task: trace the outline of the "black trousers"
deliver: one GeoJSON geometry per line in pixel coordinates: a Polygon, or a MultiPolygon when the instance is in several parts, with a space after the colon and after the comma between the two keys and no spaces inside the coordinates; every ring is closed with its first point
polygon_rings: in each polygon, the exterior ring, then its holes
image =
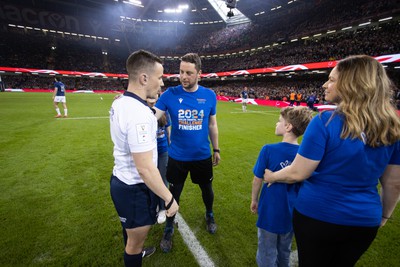
{"type": "Polygon", "coordinates": [[[299,260],[299,267],[349,267],[354,266],[363,253],[366,251],[376,236],[379,226],[375,227],[364,227],[340,225],[328,223],[310,218],[294,210],[293,219],[293,226],[298,250],[299,260]]]}

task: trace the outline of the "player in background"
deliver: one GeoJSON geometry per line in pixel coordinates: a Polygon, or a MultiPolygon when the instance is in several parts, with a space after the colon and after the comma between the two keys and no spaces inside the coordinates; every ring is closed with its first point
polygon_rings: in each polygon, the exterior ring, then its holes
{"type": "Polygon", "coordinates": [[[260,152],[256,163],[253,170],[254,174],[250,209],[252,213],[258,214],[257,226],[258,228],[258,247],[256,256],[257,266],[270,266],[289,267],[291,246],[293,235],[292,216],[294,204],[301,183],[290,184],[278,183],[269,186],[263,182],[264,171],[266,168],[277,171],[289,166],[295,157],[299,148],[298,139],[304,132],[312,117],[313,112],[306,107],[288,107],[281,110],[278,122],[276,124],[275,134],[282,137],[282,142],[278,143],[265,145],[260,152]],[[259,193],[262,186],[261,195],[259,193]]]}
{"type": "Polygon", "coordinates": [[[308,95],[307,101],[307,105],[311,110],[315,111],[314,106],[316,99],[316,93],[314,92],[313,91],[309,97],[308,95]]]}
{"type": "Polygon", "coordinates": [[[242,99],[242,111],[245,112],[247,111],[248,95],[249,97],[248,92],[248,88],[246,87],[243,88],[245,89],[241,92],[240,96],[242,99]]]}
{"type": "Polygon", "coordinates": [[[64,114],[64,118],[68,117],[68,112],[66,102],[66,98],[65,93],[66,95],[65,85],[61,82],[60,78],[56,77],[55,78],[54,89],[53,96],[52,96],[55,109],[57,113],[56,118],[61,118],[62,116],[59,107],[59,103],[61,103],[63,104],[64,114]]]}
{"type": "MultiPolygon", "coordinates": [[[[220,153],[218,141],[218,129],[216,115],[216,94],[210,89],[198,85],[201,73],[201,61],[199,56],[193,52],[185,55],[181,58],[180,69],[180,79],[181,85],[168,88],[160,97],[155,106],[156,114],[158,120],[167,110],[171,118],[171,143],[168,151],[169,155],[167,170],[167,179],[169,183],[169,188],[175,199],[179,202],[186,178],[189,173],[193,183],[198,184],[202,192],[203,202],[206,208],[205,218],[207,231],[212,234],[216,233],[217,227],[214,218],[213,208],[214,194],[212,186],[213,176],[213,166],[218,165],[220,158],[220,153]],[[210,146],[210,141],[213,148],[213,155],[211,155],[210,146]]],[[[160,246],[164,252],[169,252],[172,247],[172,241],[174,217],[168,218],[160,246]]]]}

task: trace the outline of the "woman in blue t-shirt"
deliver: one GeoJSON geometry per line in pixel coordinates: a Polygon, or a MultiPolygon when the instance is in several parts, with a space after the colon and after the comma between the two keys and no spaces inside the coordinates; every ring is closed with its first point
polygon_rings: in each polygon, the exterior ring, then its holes
{"type": "Polygon", "coordinates": [[[339,62],[329,75],[329,79],[324,85],[326,101],[337,104],[336,110],[323,112],[312,120],[305,133],[297,155],[291,165],[277,172],[265,171],[264,180],[270,183],[278,182],[291,183],[304,181],[297,198],[293,217],[294,230],[298,249],[300,266],[353,266],[374,240],[379,227],[384,225],[393,212],[400,195],[400,120],[391,102],[391,83],[382,65],[370,56],[351,56],[339,62]],[[378,185],[379,180],[381,184],[381,196],[379,196],[378,185]]]}

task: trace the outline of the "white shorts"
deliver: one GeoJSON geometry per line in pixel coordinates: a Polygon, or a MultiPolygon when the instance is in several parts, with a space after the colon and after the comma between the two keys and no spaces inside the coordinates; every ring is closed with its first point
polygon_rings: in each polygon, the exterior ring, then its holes
{"type": "Polygon", "coordinates": [[[248,99],[242,99],[242,103],[245,104],[249,103],[248,102],[248,99]]]}
{"type": "Polygon", "coordinates": [[[54,101],[55,102],[60,103],[58,102],[66,103],[66,97],[64,96],[55,96],[54,101]]]}

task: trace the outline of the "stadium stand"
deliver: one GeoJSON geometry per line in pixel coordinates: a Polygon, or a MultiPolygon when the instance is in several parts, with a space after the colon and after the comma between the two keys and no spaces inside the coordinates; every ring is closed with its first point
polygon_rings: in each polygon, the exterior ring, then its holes
{"type": "MultiPolygon", "coordinates": [[[[400,52],[400,10],[393,0],[346,1],[322,0],[320,1],[307,1],[294,7],[280,12],[261,16],[249,23],[227,27],[215,26],[187,26],[184,31],[182,26],[153,28],[151,34],[144,30],[145,25],[141,23],[141,30],[124,34],[124,39],[119,42],[115,41],[47,31],[33,30],[26,27],[11,27],[5,20],[0,23],[0,34],[7,37],[0,40],[1,54],[0,52],[0,66],[60,70],[76,70],[90,72],[125,73],[125,58],[128,53],[139,48],[148,49],[165,58],[164,73],[177,73],[179,66],[179,56],[188,52],[197,52],[203,56],[203,73],[282,66],[303,63],[337,60],[353,54],[367,54],[373,56],[396,54],[400,52]],[[393,19],[379,21],[389,15],[393,19]],[[354,26],[350,29],[343,30],[347,26],[354,26]],[[359,23],[370,22],[364,25],[359,23]]],[[[210,82],[213,88],[220,93],[236,96],[245,82],[256,92],[255,96],[260,98],[283,99],[291,89],[302,90],[304,98],[313,91],[321,93],[321,85],[327,74],[320,77],[295,74],[278,79],[250,77],[246,79],[226,82],[219,79],[210,82]]],[[[64,77],[67,87],[77,90],[120,90],[124,88],[124,79],[107,79],[76,77],[64,77]]],[[[52,78],[28,74],[11,75],[1,74],[7,88],[52,88],[52,78]]],[[[389,74],[399,88],[398,69],[388,68],[389,74]]],[[[175,82],[167,80],[166,84],[175,82]]]]}

